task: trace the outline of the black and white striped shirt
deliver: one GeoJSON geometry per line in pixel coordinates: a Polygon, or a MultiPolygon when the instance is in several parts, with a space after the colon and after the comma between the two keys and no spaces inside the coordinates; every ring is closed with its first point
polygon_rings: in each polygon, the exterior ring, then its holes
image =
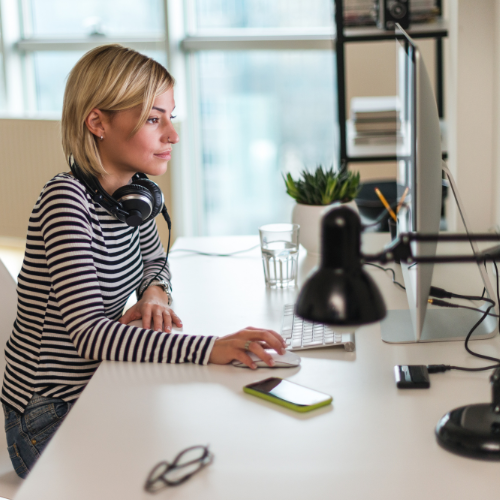
{"type": "MultiPolygon", "coordinates": [[[[133,291],[150,280],[163,266],[165,255],[154,220],[137,228],[130,227],[110,215],[92,199],[80,182],[68,174],[59,174],[45,185],[29,220],[26,250],[22,268],[18,278],[18,304],[16,321],[5,351],[7,364],[3,383],[1,400],[23,413],[34,392],[47,397],[59,397],[66,401],[74,400],[79,396],[102,360],[171,363],[192,362],[206,365],[216,337],[192,336],[154,331],[118,323],[128,298],[133,291]]],[[[161,278],[170,281],[170,273],[167,265],[161,278]]]]}

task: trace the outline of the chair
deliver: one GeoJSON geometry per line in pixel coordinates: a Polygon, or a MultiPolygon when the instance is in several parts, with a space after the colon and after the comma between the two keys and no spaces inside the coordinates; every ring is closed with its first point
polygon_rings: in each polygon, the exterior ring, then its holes
{"type": "MultiPolygon", "coordinates": [[[[16,316],[17,304],[16,283],[1,260],[0,261],[0,374],[2,381],[6,363],[4,353],[4,347],[11,333],[14,321],[16,316]]],[[[19,478],[13,469],[12,464],[7,449],[6,436],[2,425],[0,429],[0,500],[7,499],[12,499],[21,485],[23,480],[19,478]]],[[[3,423],[3,412],[0,413],[1,420],[3,423]]]]}

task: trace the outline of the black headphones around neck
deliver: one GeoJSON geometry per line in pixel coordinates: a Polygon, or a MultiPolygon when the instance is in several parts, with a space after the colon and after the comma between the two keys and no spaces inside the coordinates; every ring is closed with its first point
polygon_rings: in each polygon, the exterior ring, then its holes
{"type": "Polygon", "coordinates": [[[164,196],[159,186],[144,174],[138,173],[133,176],[131,184],[120,187],[111,196],[105,191],[96,177],[84,173],[71,157],[69,164],[72,174],[83,184],[94,201],[119,220],[132,227],[137,227],[155,218],[161,212],[171,232],[171,220],[164,202],[164,196]]]}
{"type": "Polygon", "coordinates": [[[162,267],[143,289],[142,293],[138,293],[138,301],[144,292],[156,279],[160,277],[167,264],[169,255],[171,234],[171,220],[164,202],[164,196],[159,186],[144,174],[138,173],[132,177],[132,183],[117,189],[111,196],[105,191],[96,177],[84,173],[71,155],[69,165],[74,177],[82,183],[94,201],[119,220],[132,227],[137,227],[153,219],[161,212],[168,226],[169,234],[165,260],[162,267]]]}

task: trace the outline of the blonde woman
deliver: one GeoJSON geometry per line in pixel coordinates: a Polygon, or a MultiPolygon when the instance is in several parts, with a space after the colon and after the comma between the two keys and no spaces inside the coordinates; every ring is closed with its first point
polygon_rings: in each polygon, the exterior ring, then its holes
{"type": "Polygon", "coordinates": [[[281,336],[270,330],[247,328],[227,337],[191,336],[172,332],[172,326],[182,327],[181,320],[170,307],[170,273],[152,214],[136,214],[140,220],[129,220],[109,208],[110,197],[134,182],[150,187],[146,175],[159,176],[166,172],[173,146],[179,139],[171,120],[174,109],[174,80],[165,68],[147,57],[117,44],[95,48],[83,56],[70,73],[65,91],[62,119],[63,148],[74,173],[60,173],[44,186],[33,210],[29,223],[25,257],[18,281],[18,304],[17,317],[5,351],[7,363],[1,395],[5,416],[8,448],[16,473],[24,478],[103,360],[169,363],[226,364],[236,359],[255,369],[246,351],[252,351],[270,365],[274,363],[263,347],[271,347],[282,354],[284,346],[281,336]],[[130,294],[136,291],[140,300],[123,315],[123,309],[130,294]],[[103,196],[96,196],[93,187],[101,184],[103,196]],[[142,328],[127,325],[137,319],[142,319],[142,328]]]}

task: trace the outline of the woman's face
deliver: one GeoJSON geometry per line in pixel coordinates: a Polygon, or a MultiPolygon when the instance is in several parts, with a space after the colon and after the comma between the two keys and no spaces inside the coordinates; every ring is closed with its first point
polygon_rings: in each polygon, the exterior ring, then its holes
{"type": "Polygon", "coordinates": [[[171,157],[172,145],[178,142],[179,138],[172,123],[172,114],[175,106],[173,87],[155,99],[152,109],[145,124],[132,137],[131,134],[139,120],[142,109],[140,105],[130,109],[111,114],[101,113],[102,140],[98,139],[98,146],[103,165],[108,174],[123,177],[129,177],[138,172],[156,176],[160,176],[166,172],[168,162],[171,157]]]}

